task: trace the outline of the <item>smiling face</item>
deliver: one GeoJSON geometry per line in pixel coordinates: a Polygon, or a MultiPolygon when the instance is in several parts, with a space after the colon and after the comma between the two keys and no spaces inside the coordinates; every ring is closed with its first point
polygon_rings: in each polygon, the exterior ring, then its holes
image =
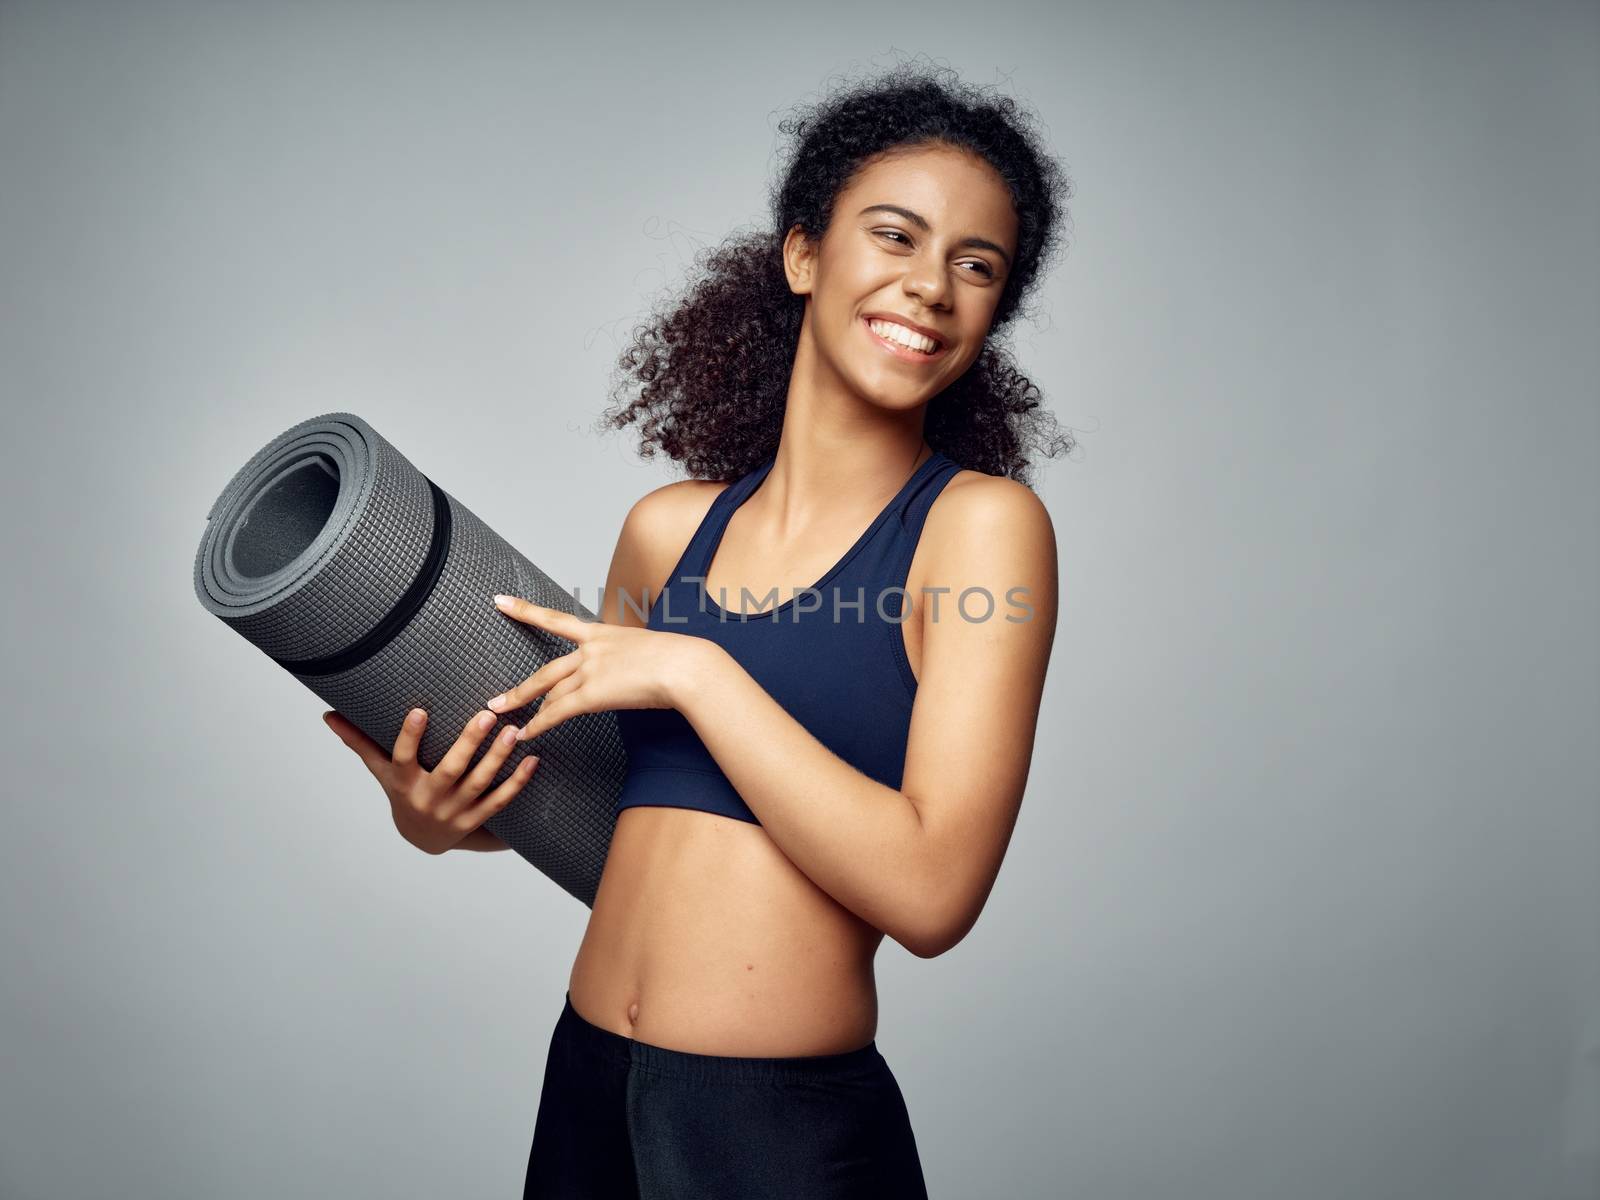
{"type": "Polygon", "coordinates": [[[943,145],[896,151],[863,166],[836,198],[829,226],[817,246],[808,242],[796,226],[784,241],[784,258],[791,291],[808,297],[798,354],[863,398],[899,409],[925,403],[966,372],[981,352],[1015,254],[1018,226],[1010,191],[993,167],[967,152],[943,145]],[[937,342],[931,353],[918,327],[937,342]]]}

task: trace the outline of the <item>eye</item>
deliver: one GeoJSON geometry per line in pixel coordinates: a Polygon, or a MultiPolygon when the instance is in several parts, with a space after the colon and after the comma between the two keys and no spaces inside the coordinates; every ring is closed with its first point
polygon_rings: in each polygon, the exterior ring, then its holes
{"type": "MultiPolygon", "coordinates": [[[[907,246],[911,245],[911,240],[902,230],[891,228],[873,230],[874,235],[888,239],[894,244],[907,246]]],[[[973,260],[963,265],[979,268],[975,274],[984,279],[995,279],[995,271],[988,263],[982,260],[973,260]]]]}

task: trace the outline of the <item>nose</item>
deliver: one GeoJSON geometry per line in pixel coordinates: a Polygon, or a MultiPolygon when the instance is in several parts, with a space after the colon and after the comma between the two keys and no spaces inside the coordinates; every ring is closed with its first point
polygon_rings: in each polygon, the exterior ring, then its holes
{"type": "Polygon", "coordinates": [[[907,295],[919,299],[927,308],[940,308],[948,306],[950,282],[943,263],[931,257],[918,256],[910,260],[903,282],[903,289],[907,295]]]}

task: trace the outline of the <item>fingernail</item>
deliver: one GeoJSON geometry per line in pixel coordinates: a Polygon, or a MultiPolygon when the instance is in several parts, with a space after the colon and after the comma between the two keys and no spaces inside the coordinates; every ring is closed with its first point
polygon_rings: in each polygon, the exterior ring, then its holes
{"type": "Polygon", "coordinates": [[[501,744],[509,746],[515,742],[515,738],[516,730],[514,726],[507,726],[502,732],[500,736],[501,744]]]}
{"type": "Polygon", "coordinates": [[[492,715],[486,713],[480,715],[476,720],[476,727],[481,731],[486,731],[492,726],[494,719],[492,715]]]}
{"type": "Polygon", "coordinates": [[[421,710],[417,709],[413,709],[408,715],[407,720],[408,724],[414,727],[421,723],[423,715],[421,710]]]}
{"type": "Polygon", "coordinates": [[[496,605],[501,607],[505,607],[509,605],[511,601],[511,597],[501,594],[496,594],[492,597],[496,605]]]}
{"type": "Polygon", "coordinates": [[[498,711],[505,704],[507,697],[503,694],[495,697],[487,701],[486,707],[494,711],[498,711]]]}

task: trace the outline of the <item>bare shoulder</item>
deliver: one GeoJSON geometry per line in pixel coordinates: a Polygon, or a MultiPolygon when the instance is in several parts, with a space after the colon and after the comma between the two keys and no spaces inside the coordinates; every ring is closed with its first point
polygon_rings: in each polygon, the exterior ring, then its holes
{"type": "Polygon", "coordinates": [[[926,546],[926,566],[920,573],[924,586],[949,587],[953,596],[970,587],[984,588],[999,600],[1012,589],[1021,588],[1045,609],[1053,626],[1058,570],[1056,537],[1049,511],[1038,495],[1026,485],[1009,478],[963,469],[948,482],[929,509],[920,541],[926,546]]]}
{"type": "Polygon", "coordinates": [[[655,488],[635,501],[624,520],[623,537],[635,542],[641,552],[658,551],[671,559],[662,568],[663,574],[672,567],[705,517],[716,496],[730,484],[724,482],[684,479],[655,488]]]}
{"type": "MultiPolygon", "coordinates": [[[[930,508],[925,523],[925,535],[936,547],[959,554],[963,546],[975,547],[988,542],[999,542],[1004,554],[1031,556],[1048,547],[1054,559],[1055,535],[1049,511],[1037,494],[1025,484],[1004,476],[992,476],[979,471],[961,470],[946,484],[930,508]]],[[[940,553],[941,560],[951,556],[940,553]]]]}
{"type": "Polygon", "coordinates": [[[621,624],[643,624],[642,618],[628,616],[621,600],[625,594],[632,604],[647,612],[717,496],[728,483],[687,478],[654,488],[635,501],[626,515],[616,544],[606,588],[604,620],[621,624]]]}

